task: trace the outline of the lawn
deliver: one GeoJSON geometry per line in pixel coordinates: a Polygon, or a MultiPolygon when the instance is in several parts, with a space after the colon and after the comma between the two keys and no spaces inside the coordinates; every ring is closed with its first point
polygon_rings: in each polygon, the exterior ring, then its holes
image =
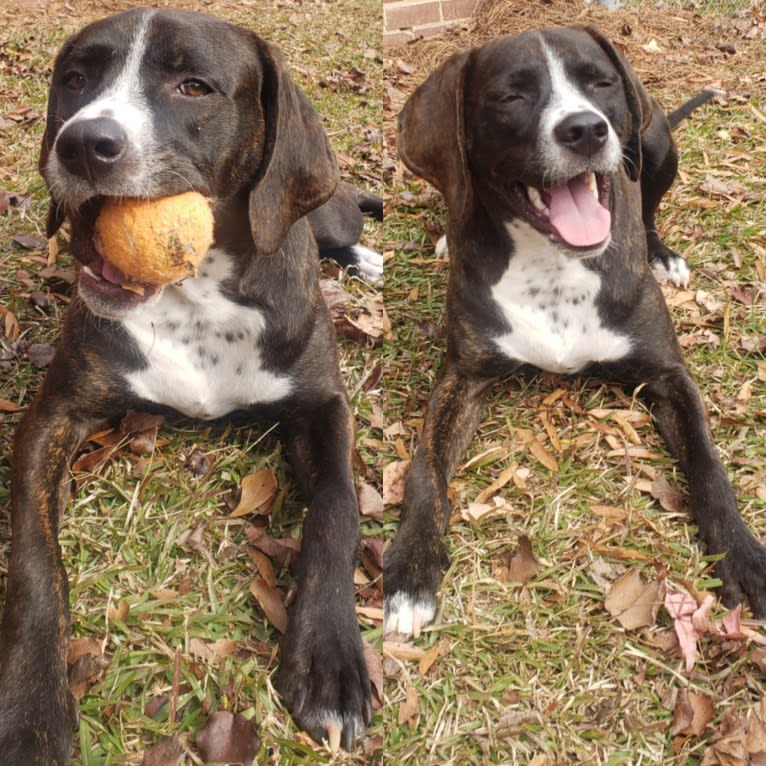
{"type": "MultiPolygon", "coordinates": [[[[187,764],[203,763],[194,740],[210,714],[220,709],[239,713],[256,724],[261,743],[256,763],[327,763],[328,751],[297,732],[270,683],[277,664],[279,635],[249,590],[259,573],[274,571],[281,595],[290,583],[289,568],[257,549],[261,533],[292,545],[299,535],[304,503],[293,488],[291,472],[277,438],[240,422],[204,424],[168,419],[155,435],[154,424],[135,420],[124,430],[102,434],[78,463],[72,479],[77,488],[62,529],[61,544],[70,577],[74,649],[85,658],[73,662],[70,677],[79,701],[80,723],[73,763],[86,766],[142,763],[146,751],[163,736],[178,735],[187,764]],[[231,518],[244,477],[257,474],[270,488],[254,512],[231,518]]],[[[73,272],[65,235],[59,237],[60,254],[53,261],[44,238],[46,191],[37,171],[37,153],[43,129],[48,77],[57,47],[84,22],[140,3],[74,1],[66,3],[0,3],[0,188],[10,195],[10,204],[0,214],[0,538],[0,580],[4,580],[9,534],[7,515],[12,429],[38,387],[70,297],[73,272]]],[[[377,0],[266,3],[181,1],[172,4],[213,13],[251,28],[285,50],[291,72],[323,116],[346,179],[380,192],[381,101],[381,6],[377,0]]],[[[357,420],[357,475],[369,492],[380,487],[382,404],[377,350],[382,332],[379,291],[328,269],[326,277],[340,303],[336,308],[343,370],[357,420]]],[[[372,552],[356,572],[362,633],[367,642],[379,642],[380,582],[376,580],[375,549],[382,530],[373,508],[362,522],[372,552]]],[[[377,716],[361,753],[345,758],[348,763],[381,763],[382,731],[377,716]]],[[[365,244],[379,249],[380,227],[370,222],[364,236],[365,244]]]]}
{"type": "MultiPolygon", "coordinates": [[[[450,486],[453,514],[447,538],[451,562],[442,586],[436,621],[416,640],[384,642],[386,759],[390,764],[746,764],[764,758],[764,628],[746,620],[747,640],[705,635],[699,641],[700,658],[687,673],[668,611],[659,603],[662,590],[701,596],[715,584],[687,519],[684,481],[633,395],[603,381],[548,377],[511,379],[496,386],[478,434],[450,486]],[[606,595],[623,575],[657,589],[650,625],[625,629],[606,607],[606,595]],[[517,581],[510,574],[522,538],[527,538],[539,565],[517,581]]],[[[760,5],[744,3],[628,3],[616,12],[570,0],[541,3],[484,2],[474,22],[425,41],[386,51],[385,180],[387,199],[385,238],[393,250],[384,297],[393,330],[385,347],[388,463],[403,468],[416,447],[430,390],[444,351],[443,305],[448,265],[433,254],[445,215],[438,193],[408,173],[395,154],[395,116],[410,91],[453,50],[537,25],[595,23],[622,48],[649,89],[668,110],[710,84],[727,92],[677,129],[682,171],[661,209],[659,228],[667,243],[686,256],[695,272],[688,289],[663,287],[693,375],[703,389],[715,438],[738,494],[740,510],[761,540],[766,539],[766,204],[766,108],[765,19],[760,5]]],[[[393,534],[398,516],[396,485],[391,483],[384,535],[393,534]]],[[[718,620],[728,611],[716,603],[711,613],[718,620]]]]}

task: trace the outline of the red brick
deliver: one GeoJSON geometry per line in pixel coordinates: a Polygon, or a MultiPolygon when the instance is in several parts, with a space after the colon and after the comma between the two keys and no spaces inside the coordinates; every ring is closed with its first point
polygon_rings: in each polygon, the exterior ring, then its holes
{"type": "Polygon", "coordinates": [[[477,0],[442,0],[441,4],[442,8],[442,13],[444,21],[450,21],[468,18],[473,12],[477,4],[477,0]]]}
{"type": "Polygon", "coordinates": [[[425,2],[423,3],[385,7],[385,28],[390,31],[423,25],[441,21],[440,6],[438,2],[425,2]]]}

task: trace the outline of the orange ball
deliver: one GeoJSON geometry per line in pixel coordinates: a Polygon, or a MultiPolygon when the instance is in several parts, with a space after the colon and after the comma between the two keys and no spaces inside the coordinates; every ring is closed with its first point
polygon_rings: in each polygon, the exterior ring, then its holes
{"type": "Polygon", "coordinates": [[[100,253],[127,276],[131,282],[153,285],[163,285],[196,275],[198,265],[213,242],[213,214],[208,200],[201,194],[190,191],[174,196],[152,200],[110,198],[106,200],[95,223],[94,242],[100,253]]]}

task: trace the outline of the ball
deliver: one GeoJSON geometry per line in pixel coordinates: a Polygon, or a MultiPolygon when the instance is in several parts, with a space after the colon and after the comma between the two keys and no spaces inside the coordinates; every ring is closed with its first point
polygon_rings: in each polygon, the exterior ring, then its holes
{"type": "Polygon", "coordinates": [[[208,199],[196,192],[190,191],[173,196],[152,200],[107,198],[96,220],[94,234],[94,243],[100,254],[126,275],[129,283],[163,285],[196,275],[198,265],[213,242],[213,215],[208,199]]]}

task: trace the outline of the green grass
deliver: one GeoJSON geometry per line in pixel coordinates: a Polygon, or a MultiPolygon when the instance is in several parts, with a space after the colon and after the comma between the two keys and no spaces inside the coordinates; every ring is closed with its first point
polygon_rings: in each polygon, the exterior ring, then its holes
{"type": "MultiPolygon", "coordinates": [[[[334,759],[300,741],[269,680],[277,665],[279,639],[248,591],[256,570],[246,552],[246,522],[228,519],[227,497],[236,492],[243,476],[267,466],[275,472],[284,496],[271,515],[273,536],[298,536],[305,504],[294,490],[291,471],[276,437],[245,426],[174,421],[160,429],[161,442],[151,455],[117,457],[97,476],[86,477],[69,506],[60,541],[70,580],[74,637],[102,641],[110,665],[79,703],[80,723],[73,763],[80,766],[140,763],[144,751],[161,735],[177,733],[189,742],[187,763],[200,763],[194,752],[194,736],[211,711],[229,708],[257,721],[261,745],[257,763],[323,763],[334,759]],[[222,638],[236,640],[236,653],[215,663],[194,654],[194,639],[210,643],[222,638]],[[169,719],[169,704],[150,717],[145,707],[164,695],[173,696],[175,653],[180,655],[175,721],[169,719]],[[198,479],[186,465],[187,457],[200,450],[214,462],[208,476],[198,479]],[[200,546],[180,545],[179,536],[203,524],[200,546]],[[108,614],[123,599],[130,608],[124,621],[108,614]]],[[[253,7],[225,0],[214,4],[182,2],[250,27],[285,50],[291,73],[320,110],[347,179],[378,191],[381,108],[381,7],[375,0],[309,6],[291,1],[253,7]],[[362,85],[347,86],[346,73],[363,72],[362,85]]],[[[0,396],[27,407],[42,378],[24,353],[30,343],[56,343],[66,303],[60,288],[55,296],[41,274],[47,252],[21,250],[10,241],[16,233],[43,235],[47,207],[46,192],[35,165],[44,122],[39,118],[5,129],[0,135],[0,188],[32,196],[26,211],[11,210],[0,217],[0,304],[15,313],[24,334],[15,344],[0,333],[0,396]],[[48,310],[34,307],[28,296],[38,290],[54,297],[48,310]]],[[[14,16],[0,34],[0,113],[14,112],[29,105],[43,115],[49,71],[57,48],[82,22],[100,15],[99,7],[83,4],[79,14],[14,16]]],[[[376,363],[372,344],[341,340],[341,363],[358,422],[358,451],[365,464],[363,478],[377,484],[381,457],[371,443],[380,437],[374,409],[380,410],[380,387],[362,390],[376,363]]],[[[0,506],[7,508],[12,431],[18,415],[0,415],[0,506]]],[[[382,734],[378,717],[371,726],[367,752],[345,758],[348,763],[380,763],[382,734]]],[[[348,278],[343,283],[357,309],[376,291],[348,278]]],[[[0,525],[0,573],[5,573],[9,532],[4,513],[0,525]]],[[[370,619],[360,618],[365,640],[379,641],[379,630],[370,619]]],[[[379,248],[379,226],[367,223],[364,241],[379,248]]],[[[364,536],[380,536],[380,524],[364,519],[364,536]]],[[[64,251],[57,265],[70,270],[72,261],[64,251]]],[[[276,570],[281,587],[289,584],[289,572],[276,570]]]]}

